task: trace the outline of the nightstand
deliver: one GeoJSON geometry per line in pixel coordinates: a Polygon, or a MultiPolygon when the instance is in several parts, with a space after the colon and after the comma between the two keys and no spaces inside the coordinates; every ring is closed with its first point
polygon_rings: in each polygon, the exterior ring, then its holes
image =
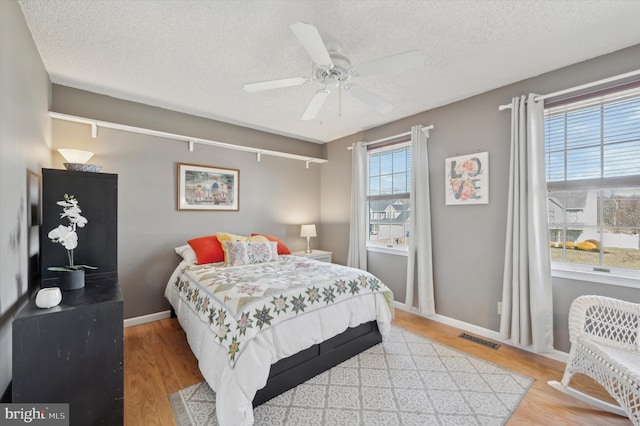
{"type": "Polygon", "coordinates": [[[304,257],[308,257],[316,260],[332,263],[332,252],[325,251],[319,250],[312,250],[311,253],[305,253],[305,251],[300,251],[292,252],[293,255],[304,257]]]}

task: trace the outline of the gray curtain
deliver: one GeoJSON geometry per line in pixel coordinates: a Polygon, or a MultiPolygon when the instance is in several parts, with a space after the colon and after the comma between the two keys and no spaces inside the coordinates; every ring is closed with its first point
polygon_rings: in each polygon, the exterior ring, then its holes
{"type": "Polygon", "coordinates": [[[511,145],[507,225],[503,282],[502,311],[500,330],[501,337],[519,346],[532,346],[533,351],[540,353],[553,352],[553,325],[552,292],[549,251],[547,196],[544,154],[544,127],[543,104],[534,100],[537,95],[530,95],[512,99],[511,145]]]}
{"type": "Polygon", "coordinates": [[[424,315],[435,314],[434,290],[433,281],[431,225],[430,206],[429,177],[428,155],[427,148],[428,130],[419,126],[413,126],[411,136],[412,173],[410,232],[408,258],[408,262],[405,305],[409,308],[413,308],[414,300],[414,286],[417,281],[418,311],[424,315]]]}
{"type": "Polygon", "coordinates": [[[367,149],[363,142],[352,143],[352,163],[351,196],[350,223],[349,249],[348,251],[347,266],[365,270],[367,269],[367,255],[366,251],[367,233],[367,215],[368,217],[366,192],[367,184],[367,149]]]}

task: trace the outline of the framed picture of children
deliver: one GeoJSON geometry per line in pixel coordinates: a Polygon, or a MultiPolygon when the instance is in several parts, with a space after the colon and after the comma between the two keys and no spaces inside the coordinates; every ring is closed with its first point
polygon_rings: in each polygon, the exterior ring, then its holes
{"type": "Polygon", "coordinates": [[[489,204],[488,157],[488,152],[479,153],[448,158],[445,159],[445,177],[446,205],[489,204]]]}
{"type": "Polygon", "coordinates": [[[178,163],[178,210],[202,210],[225,211],[239,211],[239,170],[219,167],[178,163]]]}

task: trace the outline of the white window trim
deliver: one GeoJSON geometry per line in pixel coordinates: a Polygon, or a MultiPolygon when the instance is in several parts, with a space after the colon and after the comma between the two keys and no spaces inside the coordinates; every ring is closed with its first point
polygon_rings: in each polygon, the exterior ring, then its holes
{"type": "Polygon", "coordinates": [[[403,256],[408,257],[408,246],[396,246],[390,247],[386,245],[370,243],[367,243],[366,250],[372,252],[383,253],[387,254],[403,256]]]}
{"type": "MultiPolygon", "coordinates": [[[[391,141],[392,138],[385,142],[384,146],[379,148],[375,148],[375,144],[368,149],[367,158],[367,183],[370,177],[369,164],[369,159],[371,154],[375,154],[383,152],[406,148],[411,151],[410,132],[407,134],[397,135],[398,140],[395,142],[391,141]]],[[[395,245],[382,244],[370,241],[370,235],[366,243],[366,250],[369,251],[396,255],[407,256],[408,250],[408,246],[399,244],[395,245]]],[[[405,193],[401,193],[381,194],[372,196],[368,194],[367,188],[367,207],[371,201],[386,199],[395,200],[406,200],[411,202],[412,199],[410,191],[405,193]]],[[[370,227],[370,222],[371,218],[369,212],[367,214],[367,227],[370,227]]]]}
{"type": "Polygon", "coordinates": [[[636,272],[632,270],[626,270],[621,274],[617,268],[610,268],[610,272],[599,272],[593,270],[593,265],[570,264],[557,262],[551,262],[551,273],[552,277],[602,284],[640,289],[640,271],[637,276],[629,276],[629,272],[636,272]]]}
{"type": "MultiPolygon", "coordinates": [[[[551,261],[551,273],[552,277],[632,288],[640,289],[640,270],[616,268],[608,268],[610,272],[601,272],[593,269],[601,266],[551,261]]],[[[628,176],[616,177],[576,180],[569,180],[547,181],[547,189],[567,191],[595,187],[599,189],[614,187],[636,186],[637,176],[628,176]]],[[[545,108],[545,121],[550,116],[564,114],[575,109],[580,109],[594,105],[602,105],[609,102],[623,100],[628,97],[637,96],[638,88],[636,87],[631,89],[615,92],[598,97],[589,98],[581,102],[571,102],[555,107],[545,108]]]]}

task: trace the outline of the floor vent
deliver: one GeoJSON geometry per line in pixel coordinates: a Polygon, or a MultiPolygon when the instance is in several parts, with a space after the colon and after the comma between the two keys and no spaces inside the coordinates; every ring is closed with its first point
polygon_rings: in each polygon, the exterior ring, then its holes
{"type": "Polygon", "coordinates": [[[501,345],[497,343],[486,340],[466,333],[463,333],[458,336],[465,339],[488,347],[497,350],[501,345]]]}

